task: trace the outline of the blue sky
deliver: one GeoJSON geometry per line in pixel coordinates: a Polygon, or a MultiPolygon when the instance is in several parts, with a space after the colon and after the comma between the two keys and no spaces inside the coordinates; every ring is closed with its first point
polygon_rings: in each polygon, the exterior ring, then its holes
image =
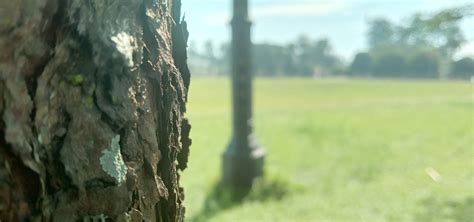
{"type": "MultiPolygon", "coordinates": [[[[434,12],[444,8],[462,5],[473,1],[470,0],[249,0],[251,7],[250,13],[254,24],[252,37],[254,42],[282,43],[293,40],[302,34],[315,38],[327,37],[331,40],[335,53],[346,59],[350,59],[354,53],[366,48],[367,19],[379,16],[383,16],[395,22],[399,22],[416,12],[434,12]]],[[[200,46],[204,41],[209,39],[218,44],[229,40],[230,31],[229,22],[231,15],[231,0],[182,0],[184,13],[188,22],[188,28],[190,32],[190,42],[200,46]]],[[[461,53],[474,55],[474,17],[464,20],[461,26],[468,40],[461,53]]]]}

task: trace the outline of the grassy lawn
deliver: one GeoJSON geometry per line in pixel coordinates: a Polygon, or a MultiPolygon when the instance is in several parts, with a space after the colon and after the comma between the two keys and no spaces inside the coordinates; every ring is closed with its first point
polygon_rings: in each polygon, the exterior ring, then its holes
{"type": "Polygon", "coordinates": [[[231,204],[225,207],[216,206],[208,208],[205,203],[215,197],[213,189],[221,174],[221,155],[231,137],[230,84],[228,78],[193,78],[190,91],[188,114],[193,126],[191,135],[193,140],[189,167],[182,175],[182,183],[186,192],[186,221],[369,221],[442,221],[463,222],[474,221],[474,85],[464,82],[349,80],[335,79],[325,80],[303,79],[257,79],[255,85],[254,117],[257,136],[267,149],[266,170],[267,180],[278,185],[274,187],[262,188],[261,194],[237,204],[231,204]],[[284,195],[272,195],[283,190],[284,195]]]}

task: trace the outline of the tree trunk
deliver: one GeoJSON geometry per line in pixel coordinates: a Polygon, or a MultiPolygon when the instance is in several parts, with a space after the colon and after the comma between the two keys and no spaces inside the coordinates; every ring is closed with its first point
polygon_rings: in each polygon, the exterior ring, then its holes
{"type": "Polygon", "coordinates": [[[179,170],[186,168],[188,152],[190,126],[184,116],[186,99],[190,76],[186,63],[186,44],[187,38],[186,23],[180,19],[181,0],[0,0],[0,221],[182,221],[184,216],[183,191],[179,186],[179,170]]]}

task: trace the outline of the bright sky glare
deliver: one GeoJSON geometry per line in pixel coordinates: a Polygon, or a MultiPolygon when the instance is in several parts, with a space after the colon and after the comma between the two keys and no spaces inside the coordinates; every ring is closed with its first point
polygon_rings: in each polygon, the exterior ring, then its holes
{"type": "MultiPolygon", "coordinates": [[[[293,40],[302,34],[306,35],[314,39],[325,37],[330,39],[336,53],[346,59],[351,59],[353,54],[366,48],[367,19],[375,17],[383,16],[397,23],[417,12],[430,13],[442,9],[466,4],[472,2],[471,0],[249,0],[251,4],[251,17],[254,23],[253,30],[253,42],[283,43],[293,40]]],[[[204,41],[211,40],[215,43],[229,42],[230,30],[229,23],[231,15],[231,0],[182,0],[184,13],[188,22],[188,28],[190,32],[190,41],[200,46],[204,41]]],[[[474,18],[464,19],[461,27],[468,41],[461,51],[463,55],[467,54],[474,55],[474,18]]]]}

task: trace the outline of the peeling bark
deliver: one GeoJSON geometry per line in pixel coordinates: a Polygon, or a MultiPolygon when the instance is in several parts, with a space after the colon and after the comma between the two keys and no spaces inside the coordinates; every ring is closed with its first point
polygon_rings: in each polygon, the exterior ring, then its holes
{"type": "Polygon", "coordinates": [[[186,168],[191,141],[189,137],[190,125],[184,116],[190,77],[186,61],[187,33],[185,21],[181,19],[180,0],[86,0],[0,0],[0,105],[0,221],[94,221],[98,220],[127,221],[180,221],[184,220],[183,191],[179,184],[179,171],[186,168]]]}

